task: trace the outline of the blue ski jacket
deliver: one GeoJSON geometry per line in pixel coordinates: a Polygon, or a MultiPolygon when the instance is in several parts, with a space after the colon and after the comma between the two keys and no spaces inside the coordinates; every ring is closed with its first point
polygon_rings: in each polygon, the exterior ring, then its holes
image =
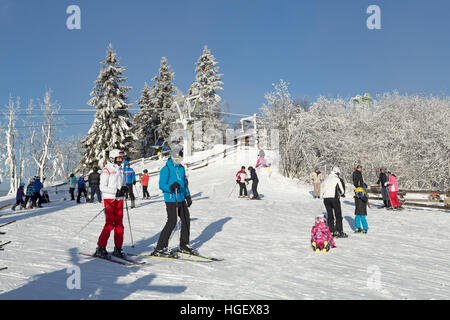
{"type": "Polygon", "coordinates": [[[136,182],[135,172],[131,167],[127,168],[125,166],[130,164],[129,161],[125,161],[124,164],[123,173],[125,181],[125,184],[132,184],[135,180],[136,182]]]}
{"type": "Polygon", "coordinates": [[[186,177],[185,172],[185,168],[180,164],[175,164],[170,157],[167,161],[165,166],[160,170],[159,185],[160,190],[162,190],[164,194],[164,202],[180,202],[184,201],[186,197],[190,196],[189,190],[188,190],[186,177]],[[175,182],[179,182],[180,187],[177,191],[177,198],[175,192],[170,191],[170,186],[175,182]]]}

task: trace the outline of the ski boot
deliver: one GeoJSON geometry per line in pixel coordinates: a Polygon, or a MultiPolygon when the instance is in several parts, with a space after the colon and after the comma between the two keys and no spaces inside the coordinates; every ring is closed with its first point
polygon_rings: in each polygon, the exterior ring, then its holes
{"type": "Polygon", "coordinates": [[[131,208],[135,208],[135,200],[131,200],[131,208]]]}
{"type": "Polygon", "coordinates": [[[188,243],[187,245],[181,246],[180,247],[177,251],[181,253],[183,253],[193,255],[198,255],[198,251],[197,253],[188,243]]]}
{"type": "Polygon", "coordinates": [[[97,257],[105,259],[109,259],[109,255],[105,248],[99,246],[98,248],[97,246],[96,252],[94,254],[95,257],[97,257]]]}
{"type": "Polygon", "coordinates": [[[172,258],[177,258],[178,256],[175,252],[171,250],[166,247],[167,248],[160,249],[156,249],[150,254],[153,256],[163,257],[172,258]]]}
{"type": "Polygon", "coordinates": [[[362,231],[362,229],[361,228],[357,228],[354,232],[355,233],[361,233],[362,231]]]}
{"type": "Polygon", "coordinates": [[[338,238],[347,238],[348,236],[347,234],[342,231],[336,231],[336,233],[335,237],[338,238]]]}
{"type": "Polygon", "coordinates": [[[117,257],[118,258],[124,259],[126,258],[126,254],[124,253],[122,248],[116,247],[115,247],[113,252],[112,255],[113,256],[117,257]]]}
{"type": "Polygon", "coordinates": [[[327,241],[325,241],[322,248],[322,252],[328,252],[330,249],[330,243],[327,241]]]}
{"type": "Polygon", "coordinates": [[[368,230],[362,230],[363,235],[364,234],[368,234],[367,233],[368,230]]]}

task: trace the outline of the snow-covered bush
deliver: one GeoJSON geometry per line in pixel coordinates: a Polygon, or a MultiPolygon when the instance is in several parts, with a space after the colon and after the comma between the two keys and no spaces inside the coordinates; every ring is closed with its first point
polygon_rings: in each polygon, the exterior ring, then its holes
{"type": "Polygon", "coordinates": [[[449,128],[450,110],[450,97],[441,97],[418,95],[401,95],[395,92],[377,96],[370,106],[352,103],[349,99],[329,99],[322,96],[307,109],[300,107],[291,97],[286,83],[282,81],[275,88],[275,92],[267,93],[265,97],[267,101],[262,108],[265,129],[279,129],[280,139],[281,171],[285,176],[298,178],[306,182],[310,173],[317,167],[327,173],[333,165],[339,166],[348,181],[357,164],[362,164],[364,178],[369,185],[376,182],[379,169],[383,167],[396,174],[401,188],[422,189],[449,189],[450,163],[450,132],[449,128]]]}

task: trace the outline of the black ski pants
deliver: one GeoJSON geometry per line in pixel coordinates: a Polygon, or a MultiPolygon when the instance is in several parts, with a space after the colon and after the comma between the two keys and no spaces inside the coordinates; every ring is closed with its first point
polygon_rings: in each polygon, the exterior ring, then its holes
{"type": "Polygon", "coordinates": [[[127,190],[126,194],[125,195],[127,200],[129,196],[132,201],[136,200],[135,199],[135,197],[133,191],[133,184],[127,184],[128,189],[127,190]]]}
{"type": "Polygon", "coordinates": [[[246,183],[244,182],[245,183],[240,182],[239,185],[240,186],[240,190],[239,195],[242,196],[247,196],[247,192],[246,183]]]}
{"type": "Polygon", "coordinates": [[[143,198],[147,198],[146,197],[150,198],[150,195],[148,191],[148,186],[143,186],[143,198]]]}
{"type": "Polygon", "coordinates": [[[90,201],[93,202],[94,200],[94,196],[97,195],[97,198],[98,202],[102,202],[102,199],[99,185],[97,184],[92,184],[89,186],[91,190],[91,194],[90,201]]]}
{"type": "Polygon", "coordinates": [[[156,248],[158,250],[168,247],[170,237],[174,228],[176,227],[177,221],[177,210],[178,212],[178,216],[181,220],[181,227],[180,244],[180,248],[188,244],[189,244],[190,230],[190,214],[185,201],[178,203],[179,207],[177,208],[177,202],[166,202],[167,221],[160,235],[156,248]]]}
{"type": "Polygon", "coordinates": [[[327,213],[327,222],[331,233],[335,232],[333,231],[343,232],[342,215],[340,200],[339,199],[331,198],[326,198],[324,199],[324,203],[327,213]]]}
{"type": "Polygon", "coordinates": [[[259,198],[259,195],[257,191],[258,181],[254,181],[252,184],[252,189],[253,197],[258,198],[259,198]]]}

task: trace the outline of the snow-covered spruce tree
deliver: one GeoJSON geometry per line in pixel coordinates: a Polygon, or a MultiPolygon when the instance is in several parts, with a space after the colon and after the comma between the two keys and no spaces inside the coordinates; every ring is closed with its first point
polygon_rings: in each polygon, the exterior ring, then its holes
{"type": "Polygon", "coordinates": [[[140,108],[139,112],[136,116],[133,122],[133,132],[136,134],[137,138],[134,148],[135,152],[138,157],[147,157],[152,155],[152,150],[151,146],[159,142],[165,142],[169,137],[174,127],[174,123],[176,120],[176,112],[173,105],[173,95],[176,91],[172,82],[174,78],[174,74],[171,69],[166,58],[163,57],[160,63],[159,74],[151,79],[154,83],[150,89],[146,83],[140,98],[137,102],[140,108]]]}
{"type": "Polygon", "coordinates": [[[119,65],[119,60],[110,43],[108,48],[105,61],[101,62],[102,66],[94,87],[91,93],[92,98],[87,103],[96,108],[96,112],[93,124],[87,135],[81,142],[84,151],[81,160],[81,168],[78,170],[89,170],[95,166],[104,166],[107,162],[109,151],[113,149],[120,149],[129,152],[132,142],[136,139],[135,135],[131,132],[131,115],[128,110],[131,105],[127,103],[127,93],[132,87],[120,85],[128,79],[121,76],[125,72],[125,68],[119,65]]]}
{"type": "MultiPolygon", "coordinates": [[[[199,95],[199,102],[193,115],[198,121],[203,121],[203,133],[211,129],[217,130],[223,132],[227,127],[225,122],[220,104],[221,98],[218,93],[218,91],[223,90],[221,79],[223,75],[219,73],[218,63],[215,58],[211,53],[207,46],[205,46],[201,55],[195,64],[196,65],[195,74],[196,72],[195,81],[188,91],[188,96],[190,97],[199,95]]],[[[196,147],[202,150],[209,147],[209,142],[207,141],[200,142],[196,140],[196,147]]]]}

